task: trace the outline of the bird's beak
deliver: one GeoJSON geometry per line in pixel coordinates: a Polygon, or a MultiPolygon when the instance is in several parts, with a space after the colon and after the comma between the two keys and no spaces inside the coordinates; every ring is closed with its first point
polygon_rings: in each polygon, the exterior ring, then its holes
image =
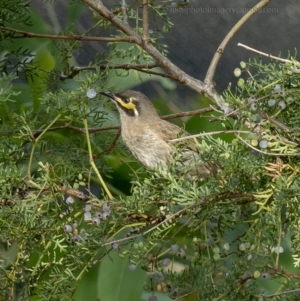
{"type": "Polygon", "coordinates": [[[99,94],[103,95],[115,101],[116,101],[116,95],[113,93],[105,91],[106,92],[99,92],[99,94]]]}

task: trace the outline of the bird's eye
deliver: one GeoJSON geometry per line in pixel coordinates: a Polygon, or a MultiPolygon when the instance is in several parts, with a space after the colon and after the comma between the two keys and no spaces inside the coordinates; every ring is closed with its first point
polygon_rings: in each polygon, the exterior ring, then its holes
{"type": "Polygon", "coordinates": [[[130,98],[125,98],[123,99],[124,103],[130,103],[130,98]]]}

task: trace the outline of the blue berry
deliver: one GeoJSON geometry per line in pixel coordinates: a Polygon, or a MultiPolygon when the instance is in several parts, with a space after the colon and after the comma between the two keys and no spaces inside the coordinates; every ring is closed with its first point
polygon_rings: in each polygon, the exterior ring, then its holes
{"type": "Polygon", "coordinates": [[[66,204],[73,204],[74,203],[74,199],[73,198],[69,196],[70,197],[67,197],[66,201],[65,199],[66,204]]]}
{"type": "Polygon", "coordinates": [[[107,220],[109,218],[110,214],[109,212],[103,212],[102,217],[103,220],[107,220]]]}
{"type": "Polygon", "coordinates": [[[75,243],[79,242],[79,236],[77,235],[75,235],[70,239],[75,243]]]}
{"type": "Polygon", "coordinates": [[[97,94],[96,90],[93,88],[92,88],[88,90],[86,94],[87,97],[91,99],[91,98],[95,98],[97,94]]]}
{"type": "Polygon", "coordinates": [[[132,264],[129,266],[129,271],[133,272],[134,271],[136,270],[136,265],[132,264]]]}
{"type": "Polygon", "coordinates": [[[268,102],[268,106],[270,106],[270,107],[275,105],[276,103],[275,99],[269,99],[268,102]]]}
{"type": "Polygon", "coordinates": [[[91,211],[92,207],[90,204],[87,204],[86,206],[85,204],[84,211],[87,212],[91,211]]]}
{"type": "Polygon", "coordinates": [[[100,212],[95,212],[94,216],[100,219],[102,218],[102,213],[100,212]]]}
{"type": "Polygon", "coordinates": [[[282,110],[286,108],[286,103],[284,101],[280,101],[279,103],[278,101],[278,105],[282,110]]]}
{"type": "Polygon", "coordinates": [[[112,247],[114,250],[118,250],[119,248],[119,243],[118,242],[114,242],[112,245],[112,247]]]}
{"type": "Polygon", "coordinates": [[[231,108],[227,105],[223,105],[225,104],[221,105],[221,109],[225,115],[226,114],[227,114],[231,112],[231,108]]]}
{"type": "Polygon", "coordinates": [[[68,233],[72,232],[73,228],[72,230],[72,226],[67,224],[67,225],[64,226],[64,231],[68,233]]]}
{"type": "Polygon", "coordinates": [[[171,244],[170,251],[175,252],[177,252],[179,250],[179,246],[177,244],[173,244],[172,246],[171,244]]]}
{"type": "Polygon", "coordinates": [[[85,221],[90,220],[91,220],[91,213],[89,212],[85,212],[84,215],[84,219],[85,221]]]}
{"type": "Polygon", "coordinates": [[[257,104],[256,103],[252,103],[250,107],[252,109],[250,110],[256,111],[257,109],[257,104]]]}
{"type": "Polygon", "coordinates": [[[100,219],[97,217],[93,217],[92,219],[92,223],[96,225],[99,225],[100,223],[100,219]]]}
{"type": "Polygon", "coordinates": [[[260,148],[264,148],[263,149],[268,147],[268,141],[266,140],[261,140],[259,143],[260,148]]]}
{"type": "Polygon", "coordinates": [[[102,207],[103,212],[110,212],[111,210],[110,206],[106,203],[104,203],[102,207]]]}
{"type": "Polygon", "coordinates": [[[286,95],[285,91],[282,90],[278,92],[280,96],[284,97],[286,95]]]}
{"type": "Polygon", "coordinates": [[[171,260],[169,258],[165,258],[163,261],[162,265],[163,263],[163,266],[167,267],[165,266],[168,266],[171,262],[171,260]]]}
{"type": "Polygon", "coordinates": [[[295,66],[292,71],[295,73],[300,73],[300,66],[295,66]]]}
{"type": "Polygon", "coordinates": [[[248,98],[248,104],[251,104],[255,102],[256,101],[256,97],[252,96],[248,98]]]}
{"type": "Polygon", "coordinates": [[[279,84],[275,84],[274,87],[274,89],[273,89],[275,93],[279,93],[281,90],[281,86],[279,84]]]}
{"type": "Polygon", "coordinates": [[[210,246],[214,245],[214,239],[211,237],[210,237],[207,239],[207,243],[209,247],[210,246]]]}
{"type": "Polygon", "coordinates": [[[263,273],[261,276],[262,279],[269,279],[270,278],[270,274],[268,273],[263,273]]]}

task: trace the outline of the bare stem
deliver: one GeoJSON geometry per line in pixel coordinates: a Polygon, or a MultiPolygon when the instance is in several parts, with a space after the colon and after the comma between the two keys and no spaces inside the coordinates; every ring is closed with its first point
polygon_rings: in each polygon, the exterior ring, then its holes
{"type": "Polygon", "coordinates": [[[207,136],[222,134],[227,134],[231,133],[235,134],[239,133],[239,134],[243,133],[244,134],[248,134],[252,132],[248,131],[232,130],[231,130],[227,130],[229,131],[220,131],[208,132],[192,135],[187,136],[174,139],[168,141],[172,143],[181,141],[191,139],[207,136]]]}
{"type": "MultiPolygon", "coordinates": [[[[175,79],[174,76],[161,72],[151,71],[150,69],[152,69],[159,66],[157,64],[153,64],[149,65],[151,67],[149,68],[148,68],[147,64],[143,64],[140,66],[136,64],[118,64],[110,65],[102,64],[104,65],[99,65],[100,70],[113,69],[134,70],[148,74],[155,75],[162,77],[171,79],[175,79]]],[[[71,78],[79,74],[80,71],[92,70],[96,70],[97,67],[91,66],[87,66],[83,67],[77,67],[73,68],[69,75],[61,74],[60,77],[63,81],[64,80],[71,78]]]]}
{"type": "Polygon", "coordinates": [[[226,47],[229,42],[242,26],[255,14],[262,8],[268,4],[271,0],[262,0],[257,4],[244,15],[234,26],[225,37],[219,46],[211,62],[206,75],[204,82],[209,85],[211,85],[212,84],[216,68],[221,57],[226,47]]]}
{"type": "Polygon", "coordinates": [[[110,42],[132,42],[130,38],[128,37],[116,37],[118,38],[112,37],[92,37],[81,35],[56,35],[42,34],[24,31],[6,27],[0,26],[0,31],[12,32],[20,35],[16,35],[12,38],[38,38],[42,39],[63,40],[72,40],[89,41],[110,42]]]}
{"type": "Polygon", "coordinates": [[[122,11],[124,24],[125,23],[129,24],[128,23],[128,17],[126,8],[127,4],[126,5],[126,0],[122,0],[122,4],[121,9],[122,11]]]}
{"type": "Polygon", "coordinates": [[[148,43],[150,42],[149,33],[149,24],[148,7],[148,0],[143,0],[142,6],[143,8],[143,32],[142,39],[144,43],[148,43]]]}
{"type": "Polygon", "coordinates": [[[87,119],[83,119],[83,120],[85,131],[87,142],[90,163],[100,182],[103,188],[111,201],[112,200],[114,199],[112,195],[106,185],[99,171],[94,162],[92,152],[91,145],[90,141],[88,128],[87,119]]]}
{"type": "Polygon", "coordinates": [[[251,51],[259,54],[263,56],[265,56],[272,59],[286,63],[296,63],[290,60],[277,57],[270,54],[265,53],[250,47],[241,43],[238,43],[237,45],[251,51]]]}
{"type": "MultiPolygon", "coordinates": [[[[191,116],[201,115],[205,113],[213,111],[213,109],[211,108],[205,108],[203,109],[202,109],[191,111],[177,113],[163,116],[160,118],[167,120],[171,119],[176,118],[191,116]]],[[[74,125],[67,124],[65,125],[51,128],[50,127],[48,131],[53,131],[63,129],[70,129],[77,132],[81,133],[85,133],[85,131],[83,128],[72,126],[74,125]]],[[[109,127],[95,128],[89,128],[88,130],[89,134],[91,134],[97,132],[105,131],[110,130],[119,130],[121,126],[107,126],[109,127]]],[[[33,137],[37,137],[44,131],[36,130],[38,131],[33,131],[33,137]]],[[[6,133],[8,132],[1,132],[1,134],[6,133]]],[[[9,131],[10,134],[14,131],[9,131]]]]}
{"type": "Polygon", "coordinates": [[[38,142],[41,138],[51,127],[61,116],[62,115],[58,115],[43,131],[41,131],[40,135],[36,138],[33,144],[29,160],[28,164],[27,175],[29,181],[31,181],[31,168],[34,154],[35,148],[38,142]]]}

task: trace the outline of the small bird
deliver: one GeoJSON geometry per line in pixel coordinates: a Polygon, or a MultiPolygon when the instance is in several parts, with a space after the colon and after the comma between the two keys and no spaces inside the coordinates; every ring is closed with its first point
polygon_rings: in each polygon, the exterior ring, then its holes
{"type": "Polygon", "coordinates": [[[185,140],[184,144],[180,150],[180,156],[176,155],[176,145],[170,141],[181,136],[187,136],[190,134],[176,125],[160,118],[156,110],[150,100],[143,94],[136,91],[129,90],[118,93],[104,92],[99,93],[111,99],[115,104],[119,112],[121,125],[121,135],[125,144],[137,160],[150,169],[167,171],[171,163],[180,164],[190,176],[194,176],[200,179],[206,178],[218,172],[218,168],[216,164],[212,163],[203,163],[199,165],[200,158],[196,144],[192,139],[185,140]]]}

